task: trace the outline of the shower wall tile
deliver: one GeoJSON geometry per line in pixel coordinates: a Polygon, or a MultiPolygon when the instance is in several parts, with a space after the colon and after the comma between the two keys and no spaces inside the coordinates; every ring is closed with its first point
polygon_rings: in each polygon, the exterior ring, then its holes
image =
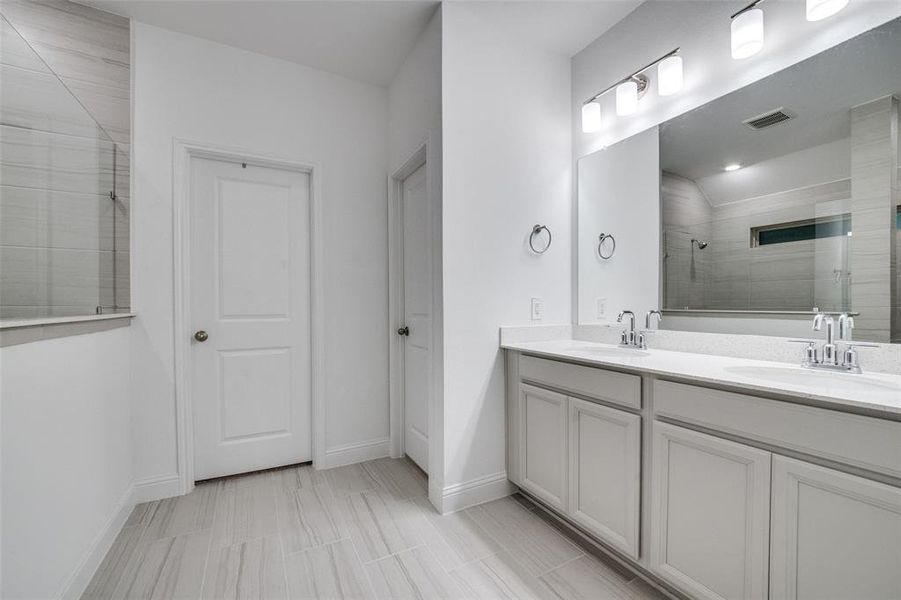
{"type": "Polygon", "coordinates": [[[0,13],[0,64],[46,73],[51,72],[46,65],[28,45],[23,38],[19,35],[5,18],[0,13]]]}
{"type": "Polygon", "coordinates": [[[51,73],[34,71],[6,65],[0,65],[0,76],[4,84],[0,87],[0,120],[1,124],[33,130],[57,133],[94,139],[107,139],[106,135],[98,124],[56,76],[51,73]]]}
{"type": "Polygon", "coordinates": [[[112,253],[103,251],[37,248],[3,247],[0,251],[0,305],[19,306],[79,306],[94,307],[100,302],[101,281],[112,281],[112,253]]]}
{"type": "Polygon", "coordinates": [[[0,129],[0,178],[4,185],[89,194],[106,195],[113,189],[113,144],[107,141],[26,130],[2,125],[0,129]]]}
{"type": "MultiPolygon", "coordinates": [[[[51,190],[1,185],[0,190],[0,238],[5,246],[16,246],[92,250],[113,250],[112,233],[113,205],[109,197],[90,194],[76,194],[51,190]]],[[[119,234],[123,217],[117,210],[117,236],[121,235],[120,243],[127,240],[127,221],[124,225],[126,231],[119,234]]]]}
{"type": "Polygon", "coordinates": [[[56,316],[93,313],[97,305],[129,304],[130,191],[130,25],[128,19],[64,0],[3,0],[0,6],[0,70],[4,84],[0,89],[0,289],[0,317],[56,316]],[[115,189],[117,196],[115,204],[108,194],[115,189]]]}
{"type": "Polygon", "coordinates": [[[852,291],[853,309],[861,314],[855,318],[856,329],[861,338],[873,341],[890,341],[892,333],[892,316],[897,289],[892,285],[896,275],[896,246],[894,222],[898,200],[897,164],[899,159],[898,140],[898,100],[890,96],[853,108],[851,112],[852,148],[851,176],[854,231],[851,255],[852,291]]]}
{"type": "Polygon", "coordinates": [[[71,79],[128,90],[130,86],[130,31],[128,19],[71,2],[56,0],[3,0],[1,12],[53,71],[64,79],[71,79]]]}
{"type": "Polygon", "coordinates": [[[130,144],[130,97],[129,90],[121,88],[86,82],[70,78],[62,78],[63,83],[79,100],[109,137],[114,141],[120,144],[130,144]]]}

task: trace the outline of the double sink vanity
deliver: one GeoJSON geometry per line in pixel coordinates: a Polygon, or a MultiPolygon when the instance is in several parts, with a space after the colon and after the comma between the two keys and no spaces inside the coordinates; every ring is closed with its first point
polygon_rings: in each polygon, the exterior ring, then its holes
{"type": "Polygon", "coordinates": [[[573,326],[508,329],[500,333],[506,361],[507,475],[525,494],[620,561],[675,595],[698,599],[901,600],[901,302],[901,141],[898,124],[901,119],[901,17],[640,132],[604,125],[579,160],[573,326]],[[633,307],[614,323],[609,308],[633,307]],[[644,330],[636,331],[636,315],[645,316],[644,330]],[[650,333],[655,316],[663,330],[650,333]]]}
{"type": "Polygon", "coordinates": [[[537,342],[501,342],[506,351],[507,417],[507,471],[509,479],[526,494],[638,570],[690,598],[868,599],[901,597],[901,375],[821,371],[782,363],[663,350],[633,348],[566,339],[537,342]]]}

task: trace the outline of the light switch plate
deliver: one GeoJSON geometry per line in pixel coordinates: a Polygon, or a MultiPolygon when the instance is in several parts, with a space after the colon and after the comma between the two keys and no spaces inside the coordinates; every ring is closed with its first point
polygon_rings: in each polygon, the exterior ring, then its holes
{"type": "Polygon", "coordinates": [[[607,299],[605,298],[596,298],[596,318],[600,320],[605,318],[606,307],[606,303],[607,299]]]}
{"type": "Polygon", "coordinates": [[[536,321],[542,320],[544,311],[544,304],[542,298],[531,298],[531,320],[536,321]]]}

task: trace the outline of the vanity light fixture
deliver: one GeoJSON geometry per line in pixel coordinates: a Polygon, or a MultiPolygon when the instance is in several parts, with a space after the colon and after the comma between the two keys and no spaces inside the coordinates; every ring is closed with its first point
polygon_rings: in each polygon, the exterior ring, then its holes
{"type": "Polygon", "coordinates": [[[731,54],[733,59],[740,60],[754,55],[762,49],[764,44],[764,20],[763,11],[756,6],[763,0],[757,0],[731,16],[731,54]]]}
{"type": "Polygon", "coordinates": [[[658,79],[657,83],[658,87],[658,94],[661,96],[668,96],[680,91],[683,85],[683,61],[681,56],[673,55],[665,58],[658,64],[657,69],[658,79]]]}
{"type": "MultiPolygon", "coordinates": [[[[639,91],[639,80],[634,78],[619,84],[616,88],[616,114],[619,116],[625,116],[634,113],[638,109],[639,91]]],[[[644,83],[643,89],[646,86],[646,79],[644,83]]]]}
{"type": "Polygon", "coordinates": [[[599,103],[595,101],[592,101],[582,105],[582,131],[585,133],[590,133],[598,131],[601,127],[601,108],[599,103]]]}
{"type": "Polygon", "coordinates": [[[601,125],[600,103],[598,101],[602,96],[615,89],[616,93],[616,115],[623,116],[634,113],[638,107],[638,101],[646,91],[649,85],[649,79],[644,73],[653,67],[658,66],[658,93],[662,96],[669,95],[678,91],[682,86],[682,59],[678,55],[680,48],[676,48],[584,101],[582,108],[582,129],[586,134],[599,130],[601,125]]]}
{"type": "Polygon", "coordinates": [[[806,17],[807,21],[818,21],[830,17],[845,8],[848,4],[850,0],[806,0],[806,17]]]}
{"type": "Polygon", "coordinates": [[[738,170],[741,168],[741,165],[737,163],[733,163],[733,164],[726,165],[724,169],[725,171],[730,172],[738,170]]]}

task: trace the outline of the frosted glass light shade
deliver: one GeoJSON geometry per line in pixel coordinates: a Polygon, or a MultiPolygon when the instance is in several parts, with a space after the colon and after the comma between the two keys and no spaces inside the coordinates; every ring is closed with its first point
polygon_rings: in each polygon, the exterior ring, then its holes
{"type": "Polygon", "coordinates": [[[764,30],[763,13],[761,9],[754,8],[746,11],[732,19],[731,28],[731,53],[733,59],[743,59],[754,55],[762,49],[764,42],[764,30]]]}
{"type": "Polygon", "coordinates": [[[837,13],[843,9],[848,5],[849,0],[806,0],[806,17],[807,21],[818,21],[829,17],[837,13]]]}
{"type": "Polygon", "coordinates": [[[681,56],[669,56],[659,63],[657,68],[658,74],[658,94],[661,96],[667,96],[680,91],[683,85],[683,62],[681,56]]]}
{"type": "Polygon", "coordinates": [[[637,110],[638,100],[638,84],[634,81],[627,81],[616,86],[616,112],[618,116],[624,116],[632,114],[637,110]]]}
{"type": "Polygon", "coordinates": [[[601,127],[601,108],[599,103],[595,101],[586,103],[582,107],[582,131],[585,133],[597,132],[601,127]]]}

